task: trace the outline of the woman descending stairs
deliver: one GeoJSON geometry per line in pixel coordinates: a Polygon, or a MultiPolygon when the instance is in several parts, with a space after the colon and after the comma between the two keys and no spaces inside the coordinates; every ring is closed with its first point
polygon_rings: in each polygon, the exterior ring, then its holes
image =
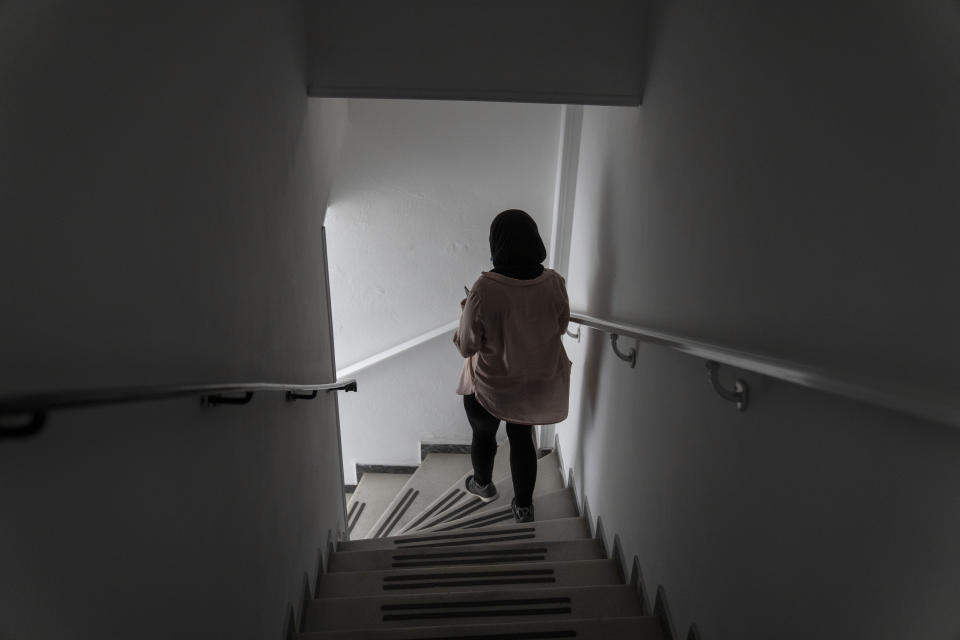
{"type": "MultiPolygon", "coordinates": [[[[461,454],[430,454],[418,470],[407,478],[391,500],[376,494],[377,488],[399,485],[375,478],[365,486],[364,475],[348,506],[353,514],[374,504],[387,505],[380,516],[365,515],[366,531],[353,530],[352,540],[341,542],[329,559],[327,572],[319,577],[315,598],[306,605],[300,638],[304,640],[386,639],[505,640],[566,638],[664,640],[659,619],[644,615],[645,608],[634,587],[625,584],[619,560],[607,558],[602,541],[591,537],[589,525],[579,514],[572,491],[564,487],[556,454],[541,457],[534,506],[536,522],[515,524],[510,506],[512,494],[510,473],[502,466],[494,471],[501,497],[488,505],[462,491],[470,466],[469,456],[461,454]]],[[[496,458],[502,461],[510,457],[501,449],[496,458]]]]}

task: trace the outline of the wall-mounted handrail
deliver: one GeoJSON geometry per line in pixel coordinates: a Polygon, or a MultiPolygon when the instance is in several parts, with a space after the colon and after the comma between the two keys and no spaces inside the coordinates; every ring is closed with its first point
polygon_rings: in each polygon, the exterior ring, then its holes
{"type": "Polygon", "coordinates": [[[606,320],[576,312],[571,314],[571,322],[607,333],[634,338],[639,341],[664,346],[697,357],[824,392],[856,400],[929,420],[960,426],[960,396],[948,389],[934,389],[909,383],[901,379],[871,378],[860,373],[847,372],[769,356],[706,342],[678,334],[673,334],[636,325],[606,320]]]}
{"type": "Polygon", "coordinates": [[[357,391],[357,382],[353,379],[342,379],[335,382],[312,384],[252,383],[238,383],[191,385],[168,385],[71,390],[7,395],[0,395],[0,438],[23,437],[36,433],[43,427],[49,412],[56,410],[132,403],[195,396],[199,396],[205,405],[248,404],[256,392],[284,392],[289,401],[315,398],[318,391],[357,391]]]}
{"type": "Polygon", "coordinates": [[[460,321],[455,320],[415,337],[341,369],[337,371],[338,377],[350,376],[362,370],[414,348],[457,329],[460,321]]]}

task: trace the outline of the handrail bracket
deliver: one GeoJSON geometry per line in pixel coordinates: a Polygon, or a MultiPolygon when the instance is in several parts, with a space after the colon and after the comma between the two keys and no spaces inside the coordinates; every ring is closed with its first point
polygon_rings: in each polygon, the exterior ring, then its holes
{"type": "Polygon", "coordinates": [[[610,337],[612,347],[616,355],[623,360],[630,363],[630,368],[635,368],[636,365],[637,351],[636,343],[629,351],[625,353],[620,350],[618,346],[618,341],[619,335],[611,332],[610,337]]]}
{"type": "Polygon", "coordinates": [[[318,394],[318,390],[313,390],[309,393],[305,393],[287,390],[286,395],[286,401],[306,400],[315,399],[318,394]]]}
{"type": "Polygon", "coordinates": [[[185,397],[200,397],[202,406],[235,405],[245,405],[251,403],[255,392],[285,392],[288,401],[317,398],[320,391],[358,391],[357,379],[347,378],[327,383],[311,384],[258,383],[179,385],[74,390],[16,395],[0,395],[0,440],[24,439],[37,433],[46,427],[50,412],[74,408],[100,406],[185,397]]]}
{"type": "Polygon", "coordinates": [[[11,438],[25,438],[33,436],[40,432],[46,423],[47,415],[46,411],[38,411],[30,413],[22,414],[29,417],[28,421],[23,424],[9,425],[0,424],[0,439],[11,438]]]}
{"type": "Polygon", "coordinates": [[[230,396],[222,394],[217,394],[203,395],[201,398],[201,403],[208,406],[227,405],[244,405],[250,403],[255,392],[247,391],[241,396],[230,396]]]}
{"type": "Polygon", "coordinates": [[[722,386],[719,380],[719,373],[720,363],[713,361],[707,361],[706,366],[708,370],[708,376],[715,391],[725,400],[736,403],[738,410],[742,412],[747,410],[749,399],[749,385],[742,379],[737,379],[735,383],[734,392],[722,386]]]}
{"type": "MultiPolygon", "coordinates": [[[[314,389],[306,392],[294,390],[286,390],[286,397],[287,401],[306,400],[316,399],[320,390],[314,389]]],[[[347,379],[341,384],[335,387],[326,389],[327,393],[339,391],[350,392],[358,392],[358,384],[356,379],[347,379]]]]}

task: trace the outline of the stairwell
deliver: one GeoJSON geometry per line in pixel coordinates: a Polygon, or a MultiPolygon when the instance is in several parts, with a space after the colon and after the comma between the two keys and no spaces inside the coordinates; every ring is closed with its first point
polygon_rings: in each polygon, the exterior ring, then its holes
{"type": "Polygon", "coordinates": [[[590,524],[580,513],[572,490],[564,486],[557,452],[540,457],[534,502],[536,522],[515,524],[510,508],[512,488],[506,442],[498,452],[494,474],[501,497],[487,505],[462,490],[471,468],[469,454],[430,454],[411,475],[364,474],[348,503],[350,540],[340,542],[330,557],[326,571],[319,577],[313,599],[306,603],[299,637],[303,640],[378,639],[548,639],[552,638],[668,640],[670,624],[661,616],[646,615],[648,605],[635,585],[627,584],[619,558],[610,558],[601,539],[591,537],[590,524]]]}

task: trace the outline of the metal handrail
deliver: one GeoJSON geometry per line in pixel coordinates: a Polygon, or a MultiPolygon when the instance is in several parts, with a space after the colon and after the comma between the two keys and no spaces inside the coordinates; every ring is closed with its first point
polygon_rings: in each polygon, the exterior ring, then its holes
{"type": "Polygon", "coordinates": [[[337,377],[350,376],[379,363],[431,341],[456,329],[460,321],[454,320],[442,326],[414,337],[341,369],[337,371],[337,377]]]}
{"type": "Polygon", "coordinates": [[[261,383],[233,383],[190,385],[168,385],[71,390],[7,395],[0,395],[0,419],[21,418],[21,422],[8,426],[0,425],[0,438],[21,437],[32,435],[42,429],[50,411],[67,409],[132,403],[195,396],[199,396],[204,405],[213,406],[227,404],[248,404],[256,392],[284,392],[288,401],[304,400],[316,398],[319,391],[357,391],[356,379],[343,379],[332,383],[303,384],[261,383]]]}
{"type": "MultiPolygon", "coordinates": [[[[726,365],[835,395],[863,402],[929,420],[960,426],[960,405],[957,394],[947,389],[935,389],[905,385],[902,379],[871,378],[860,373],[841,371],[732,348],[702,341],[678,334],[669,333],[640,326],[602,319],[580,313],[571,313],[571,322],[610,334],[666,347],[707,360],[708,373],[716,389],[717,364],[726,365]]],[[[734,391],[724,390],[724,398],[736,403],[741,410],[745,409],[748,396],[746,381],[738,380],[734,391]]]]}

